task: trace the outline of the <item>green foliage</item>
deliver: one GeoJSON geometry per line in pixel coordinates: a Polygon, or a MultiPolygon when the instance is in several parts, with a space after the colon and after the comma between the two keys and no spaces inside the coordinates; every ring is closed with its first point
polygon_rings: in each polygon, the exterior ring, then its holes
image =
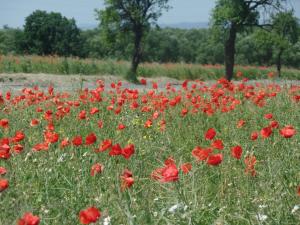
{"type": "Polygon", "coordinates": [[[81,50],[82,40],[80,36],[80,31],[77,27],[74,19],[68,19],[64,17],[59,13],[53,13],[55,12],[48,13],[44,11],[37,10],[30,15],[26,18],[26,22],[24,28],[24,33],[26,41],[25,51],[30,54],[47,55],[51,54],[55,54],[63,56],[71,56],[69,55],[81,56],[82,54],[81,50]]]}

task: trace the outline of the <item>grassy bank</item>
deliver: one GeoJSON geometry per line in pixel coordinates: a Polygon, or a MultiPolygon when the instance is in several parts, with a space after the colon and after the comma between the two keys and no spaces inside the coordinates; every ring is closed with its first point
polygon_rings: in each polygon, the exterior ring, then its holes
{"type": "MultiPolygon", "coordinates": [[[[130,63],[125,61],[103,60],[84,59],[72,58],[64,58],[53,56],[42,57],[38,56],[0,56],[0,73],[38,73],[61,74],[105,75],[110,74],[110,75],[125,76],[130,67],[130,63]]],[[[224,67],[220,65],[199,65],[195,64],[173,63],[164,64],[152,63],[143,63],[139,68],[138,72],[139,76],[148,77],[159,77],[163,76],[178,79],[193,79],[209,80],[221,78],[224,74],[224,67]]],[[[245,77],[251,79],[261,79],[274,78],[276,73],[275,67],[236,66],[235,72],[237,80],[245,77]]],[[[286,79],[300,79],[300,70],[284,68],[281,76],[286,79]]]]}

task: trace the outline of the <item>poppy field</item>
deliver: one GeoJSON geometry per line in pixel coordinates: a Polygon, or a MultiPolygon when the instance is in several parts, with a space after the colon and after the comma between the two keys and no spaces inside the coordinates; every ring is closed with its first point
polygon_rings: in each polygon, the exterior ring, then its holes
{"type": "Polygon", "coordinates": [[[70,93],[57,91],[52,85],[45,89],[36,86],[31,88],[24,88],[21,92],[6,91],[0,94],[0,224],[35,225],[101,224],[108,225],[161,225],[262,224],[300,224],[300,85],[282,85],[250,82],[246,79],[233,83],[220,79],[211,85],[201,81],[183,81],[179,87],[168,83],[162,89],[158,83],[142,79],[141,86],[147,88],[143,90],[124,88],[123,82],[108,83],[98,80],[96,89],[85,89],[70,93]]]}

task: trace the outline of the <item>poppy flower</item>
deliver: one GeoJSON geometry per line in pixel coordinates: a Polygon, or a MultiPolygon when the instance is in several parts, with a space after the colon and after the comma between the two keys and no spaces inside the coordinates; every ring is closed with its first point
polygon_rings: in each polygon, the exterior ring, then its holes
{"type": "Polygon", "coordinates": [[[94,164],[91,168],[91,176],[95,176],[97,174],[102,172],[104,168],[104,166],[102,164],[98,163],[94,164]]]}
{"type": "Polygon", "coordinates": [[[246,122],[244,121],[246,120],[239,120],[237,124],[237,128],[240,128],[244,126],[246,122]]]}
{"type": "Polygon", "coordinates": [[[125,157],[123,158],[128,159],[130,158],[133,153],[134,155],[135,149],[133,144],[131,144],[122,149],[122,153],[121,154],[125,157]]]}
{"type": "Polygon", "coordinates": [[[246,174],[250,174],[252,176],[256,176],[256,172],[255,168],[256,162],[256,157],[254,155],[250,155],[246,157],[244,161],[244,162],[246,166],[245,172],[246,174]]]}
{"type": "Polygon", "coordinates": [[[253,141],[256,140],[258,137],[258,132],[252,132],[250,137],[252,141],[253,139],[253,141]]]}
{"type": "Polygon", "coordinates": [[[127,127],[123,124],[119,124],[117,129],[120,130],[122,130],[126,128],[127,127]]]}
{"type": "Polygon", "coordinates": [[[78,118],[81,120],[87,119],[86,118],[86,112],[87,111],[83,110],[78,114],[78,118]]]}
{"type": "Polygon", "coordinates": [[[296,130],[292,127],[294,126],[289,126],[291,125],[287,126],[286,126],[279,131],[281,136],[285,138],[289,138],[293,137],[296,133],[296,130]]]}
{"type": "Polygon", "coordinates": [[[268,138],[272,133],[272,129],[270,127],[267,127],[263,128],[260,132],[260,133],[263,139],[264,138],[268,138]]]}
{"type": "Polygon", "coordinates": [[[18,142],[22,141],[25,137],[24,133],[21,131],[16,131],[15,136],[12,138],[13,142],[18,142]]]}
{"type": "Polygon", "coordinates": [[[211,129],[208,129],[205,135],[205,139],[207,140],[211,140],[216,136],[216,132],[214,128],[209,128],[211,129]]]}
{"type": "Polygon", "coordinates": [[[18,145],[14,145],[13,148],[14,152],[18,154],[22,152],[24,148],[21,144],[16,144],[18,145]]]}
{"type": "Polygon", "coordinates": [[[224,149],[224,146],[222,140],[218,139],[218,140],[213,141],[211,145],[213,148],[220,150],[224,149]]]}
{"type": "Polygon", "coordinates": [[[1,158],[5,159],[8,159],[10,156],[10,146],[6,144],[2,144],[4,145],[0,145],[0,160],[1,158]]]}
{"type": "Polygon", "coordinates": [[[205,161],[213,151],[211,148],[208,148],[204,149],[198,146],[194,148],[192,152],[192,155],[199,161],[205,161]]]}
{"type": "Polygon", "coordinates": [[[100,144],[99,149],[96,149],[96,152],[102,152],[108,150],[112,145],[112,141],[111,139],[107,139],[105,140],[100,144]]]}
{"type": "Polygon", "coordinates": [[[49,143],[47,142],[43,142],[45,143],[39,143],[33,146],[32,149],[34,151],[48,150],[49,146],[49,143]]]}
{"type": "Polygon", "coordinates": [[[81,136],[77,136],[73,138],[72,143],[73,145],[78,146],[82,145],[82,137],[81,136]]]}
{"type": "Polygon", "coordinates": [[[299,197],[300,195],[300,184],[297,189],[297,193],[299,197]]]}
{"type": "Polygon", "coordinates": [[[55,143],[57,142],[59,138],[59,134],[58,134],[54,132],[49,131],[45,131],[44,136],[45,142],[50,143],[55,143]]]}
{"type": "Polygon", "coordinates": [[[103,122],[104,121],[100,120],[97,122],[98,128],[103,128],[103,122]]]}
{"type": "Polygon", "coordinates": [[[81,210],[79,214],[79,220],[81,224],[89,224],[97,222],[97,220],[101,217],[101,213],[98,209],[94,207],[91,207],[84,210],[81,210]]]}
{"type": "Polygon", "coordinates": [[[140,84],[143,85],[147,85],[147,80],[143,78],[140,80],[140,84]]]}
{"type": "Polygon", "coordinates": [[[0,192],[1,192],[8,188],[9,184],[8,180],[6,179],[0,179],[0,192]]]}
{"type": "Polygon", "coordinates": [[[115,156],[123,154],[122,153],[122,149],[120,145],[118,144],[116,144],[111,147],[111,151],[109,153],[110,156],[115,156]]]}
{"type": "Polygon", "coordinates": [[[270,127],[274,129],[279,127],[279,123],[278,122],[274,120],[275,121],[272,121],[269,123],[270,127]]]}
{"type": "Polygon", "coordinates": [[[30,123],[30,126],[33,127],[38,125],[39,124],[39,120],[37,119],[32,119],[30,123]]]}
{"type": "Polygon", "coordinates": [[[215,166],[219,165],[222,161],[223,159],[223,155],[221,154],[217,154],[213,155],[209,155],[209,156],[207,160],[207,164],[210,165],[215,166]]]}
{"type": "Polygon", "coordinates": [[[0,175],[4,175],[8,172],[7,171],[4,167],[0,167],[0,175]]]}
{"type": "Polygon", "coordinates": [[[151,121],[150,119],[146,121],[144,125],[145,128],[150,128],[152,125],[152,119],[151,121]]]}
{"type": "Polygon", "coordinates": [[[97,138],[95,134],[93,133],[89,134],[86,138],[86,145],[90,145],[94,144],[97,140],[97,138]]]}
{"type": "Polygon", "coordinates": [[[192,168],[192,164],[190,163],[185,163],[180,166],[180,167],[184,174],[188,174],[191,170],[192,168]]]}
{"type": "Polygon", "coordinates": [[[26,212],[21,219],[18,220],[18,225],[38,225],[40,222],[40,218],[38,216],[34,216],[32,213],[28,212],[26,212]]]}
{"type": "Polygon", "coordinates": [[[7,119],[1,119],[0,122],[0,127],[7,128],[9,127],[9,120],[7,119]]]}
{"type": "Polygon", "coordinates": [[[235,159],[240,159],[242,155],[242,153],[243,151],[241,146],[236,146],[231,148],[231,153],[232,157],[237,158],[235,159]]]}
{"type": "Polygon", "coordinates": [[[268,120],[273,118],[273,114],[271,113],[267,114],[265,114],[264,117],[265,119],[269,119],[268,120]]]}
{"type": "Polygon", "coordinates": [[[151,177],[154,179],[159,181],[163,183],[169,182],[173,182],[178,180],[179,178],[178,176],[179,172],[175,164],[176,163],[171,163],[166,165],[162,168],[158,168],[154,170],[151,174],[151,177]]]}
{"type": "Polygon", "coordinates": [[[182,108],[181,115],[182,116],[184,117],[188,112],[188,109],[184,108],[183,110],[182,108]]]}
{"type": "Polygon", "coordinates": [[[158,84],[156,82],[152,82],[152,88],[154,89],[158,89],[158,84]]]}
{"type": "Polygon", "coordinates": [[[121,178],[121,190],[124,191],[126,189],[131,187],[134,183],[134,179],[132,173],[132,172],[127,169],[125,169],[123,173],[120,178],[121,178]]]}
{"type": "Polygon", "coordinates": [[[61,142],[60,144],[60,148],[63,148],[69,145],[70,143],[68,138],[64,138],[61,142]]]}
{"type": "Polygon", "coordinates": [[[99,109],[95,107],[94,107],[90,109],[90,114],[93,115],[99,112],[99,109]]]}

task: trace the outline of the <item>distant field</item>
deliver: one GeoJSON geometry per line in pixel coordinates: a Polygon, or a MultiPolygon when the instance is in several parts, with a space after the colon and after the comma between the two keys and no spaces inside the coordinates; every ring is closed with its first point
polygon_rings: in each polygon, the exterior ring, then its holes
{"type": "MultiPolygon", "coordinates": [[[[108,75],[125,76],[125,75],[130,67],[130,63],[125,61],[103,60],[68,58],[64,58],[53,56],[42,57],[40,56],[2,56],[0,58],[0,73],[38,73],[61,74],[103,75],[108,75]]],[[[221,65],[200,65],[196,64],[174,63],[163,64],[153,63],[143,63],[139,68],[138,72],[139,76],[148,77],[161,77],[163,76],[182,80],[187,79],[193,80],[197,79],[204,80],[213,80],[218,79],[224,76],[224,67],[221,65]]],[[[236,66],[235,71],[236,79],[248,78],[251,79],[274,79],[276,76],[276,71],[275,67],[236,66]]],[[[300,80],[300,70],[284,68],[282,74],[283,79],[300,80]]]]}

